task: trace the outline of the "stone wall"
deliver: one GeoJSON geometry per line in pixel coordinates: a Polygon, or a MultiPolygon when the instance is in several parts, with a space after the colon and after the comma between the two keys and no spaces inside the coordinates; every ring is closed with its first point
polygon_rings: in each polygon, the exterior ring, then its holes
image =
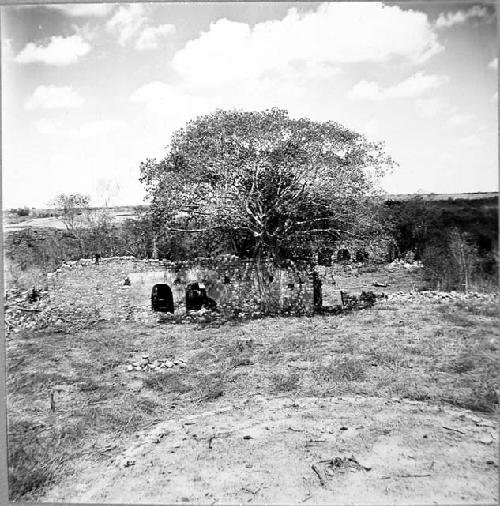
{"type": "MultiPolygon", "coordinates": [[[[176,315],[186,314],[185,296],[187,285],[196,282],[204,284],[208,296],[215,300],[218,310],[224,315],[254,316],[262,313],[259,278],[253,261],[229,257],[183,262],[172,262],[153,260],[139,260],[132,257],[104,258],[97,265],[93,260],[85,259],[66,263],[49,277],[48,288],[52,305],[71,313],[91,313],[102,319],[139,319],[155,317],[151,309],[151,291],[154,284],[167,283],[172,291],[176,315]]],[[[266,287],[265,314],[312,314],[314,309],[312,274],[304,265],[292,264],[286,268],[279,268],[271,263],[265,263],[260,280],[266,287]]]]}

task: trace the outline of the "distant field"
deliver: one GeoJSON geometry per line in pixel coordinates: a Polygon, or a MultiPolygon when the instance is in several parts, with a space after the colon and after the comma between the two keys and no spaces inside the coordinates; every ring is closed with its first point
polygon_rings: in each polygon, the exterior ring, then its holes
{"type": "Polygon", "coordinates": [[[416,197],[420,197],[426,201],[437,201],[460,200],[472,200],[493,199],[498,198],[498,192],[478,192],[474,193],[467,193],[445,194],[437,194],[433,193],[421,194],[389,194],[386,196],[386,200],[401,201],[409,200],[416,197]]]}
{"type": "MultiPolygon", "coordinates": [[[[65,229],[66,227],[63,221],[54,216],[46,217],[29,216],[25,217],[20,217],[16,214],[5,210],[4,215],[4,232],[20,230],[30,227],[41,228],[46,228],[65,229]]],[[[145,209],[147,206],[119,206],[106,208],[112,218],[119,223],[127,219],[134,219],[136,216],[136,210],[145,209]]],[[[55,212],[49,209],[39,209],[34,212],[40,214],[55,212]]],[[[94,208],[98,210],[103,208],[94,208]]]]}

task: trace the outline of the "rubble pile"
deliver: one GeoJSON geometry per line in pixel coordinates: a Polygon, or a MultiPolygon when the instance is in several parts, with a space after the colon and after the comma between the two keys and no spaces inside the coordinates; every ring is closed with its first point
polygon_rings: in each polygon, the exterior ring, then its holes
{"type": "Polygon", "coordinates": [[[40,292],[38,300],[34,302],[30,302],[28,293],[24,291],[13,289],[6,290],[4,307],[5,315],[5,325],[6,333],[13,332],[17,332],[22,329],[36,329],[40,321],[46,315],[48,303],[48,292],[44,291],[40,292]]]}
{"type": "Polygon", "coordinates": [[[451,292],[433,291],[416,291],[406,292],[401,291],[386,295],[388,300],[397,300],[398,302],[413,301],[418,301],[424,299],[443,301],[445,300],[454,301],[460,300],[463,301],[477,300],[486,301],[493,301],[499,297],[497,293],[464,292],[450,291],[451,292]]]}
{"type": "Polygon", "coordinates": [[[403,268],[409,271],[417,271],[423,268],[423,263],[420,261],[412,261],[410,262],[403,259],[396,259],[385,267],[389,271],[403,268]]]}
{"type": "Polygon", "coordinates": [[[186,363],[182,359],[178,359],[171,357],[160,359],[150,360],[149,354],[142,354],[140,359],[133,362],[126,367],[128,372],[137,371],[143,371],[152,370],[152,371],[164,369],[169,369],[177,367],[182,369],[186,367],[186,363]]]}
{"type": "Polygon", "coordinates": [[[77,302],[71,301],[61,304],[55,305],[48,291],[44,290],[38,292],[38,298],[34,301],[30,299],[30,292],[14,289],[6,290],[4,307],[5,315],[5,328],[6,334],[17,333],[23,330],[40,330],[50,327],[64,331],[74,331],[84,328],[100,319],[98,311],[80,307],[77,302]]]}

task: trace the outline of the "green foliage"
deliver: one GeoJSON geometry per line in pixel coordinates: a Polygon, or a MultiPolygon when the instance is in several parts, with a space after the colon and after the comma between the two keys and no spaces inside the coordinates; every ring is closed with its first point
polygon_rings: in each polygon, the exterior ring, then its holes
{"type": "Polygon", "coordinates": [[[219,111],[191,121],[173,135],[167,156],[161,160],[149,159],[141,164],[141,177],[151,203],[151,215],[157,230],[165,234],[211,234],[222,243],[251,256],[271,255],[278,259],[295,251],[308,250],[320,243],[332,243],[347,234],[361,235],[373,226],[376,203],[373,198],[376,179],[394,164],[383,152],[380,144],[370,143],[361,135],[333,122],[319,123],[304,119],[290,119],[286,111],[274,109],[261,112],[219,111]]]}

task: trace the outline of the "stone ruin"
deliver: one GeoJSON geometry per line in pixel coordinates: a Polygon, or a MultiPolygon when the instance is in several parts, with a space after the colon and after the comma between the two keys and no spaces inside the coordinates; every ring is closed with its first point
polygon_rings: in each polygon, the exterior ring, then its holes
{"type": "Polygon", "coordinates": [[[69,310],[92,311],[102,319],[131,319],[138,320],[159,317],[186,317],[201,312],[215,312],[223,316],[255,317],[264,314],[312,315],[320,293],[311,268],[305,264],[289,262],[284,268],[265,261],[258,272],[254,260],[240,259],[231,255],[214,259],[204,258],[191,261],[176,262],[153,260],[141,260],[131,257],[101,258],[98,263],[90,259],[68,262],[49,277],[48,290],[52,305],[69,310]],[[263,302],[260,287],[264,285],[266,296],[263,302]]]}

